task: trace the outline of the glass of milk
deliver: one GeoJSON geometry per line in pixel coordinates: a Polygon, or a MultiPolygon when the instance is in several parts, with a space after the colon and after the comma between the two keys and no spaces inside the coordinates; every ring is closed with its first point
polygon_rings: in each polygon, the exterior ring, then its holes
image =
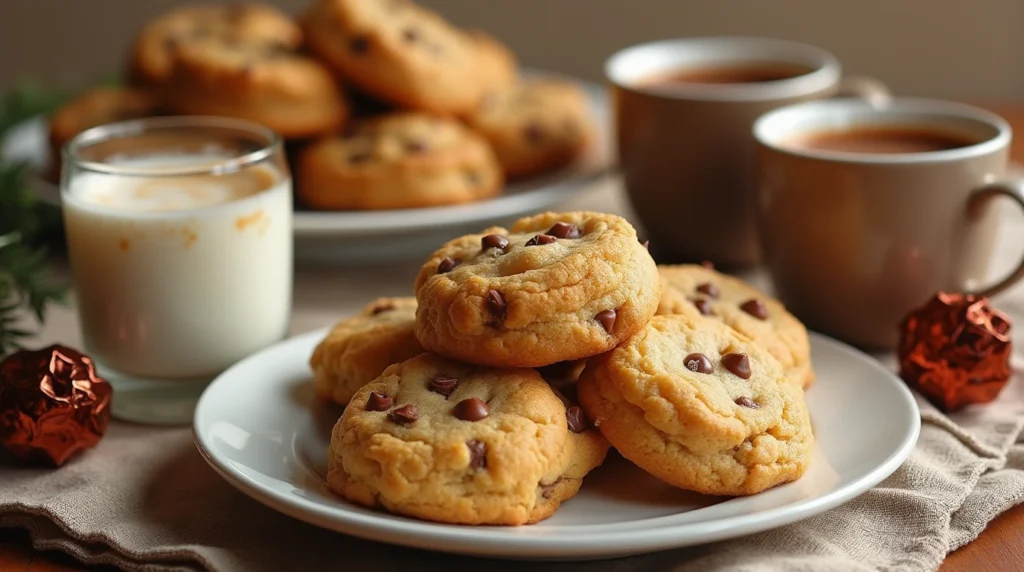
{"type": "Polygon", "coordinates": [[[122,419],[150,423],[188,423],[200,393],[216,375],[240,359],[285,337],[289,329],[293,276],[291,179],[279,137],[267,128],[242,120],[208,117],[160,117],[110,124],[85,131],[65,146],[61,186],[64,221],[85,348],[114,389],[113,414],[122,419]]]}

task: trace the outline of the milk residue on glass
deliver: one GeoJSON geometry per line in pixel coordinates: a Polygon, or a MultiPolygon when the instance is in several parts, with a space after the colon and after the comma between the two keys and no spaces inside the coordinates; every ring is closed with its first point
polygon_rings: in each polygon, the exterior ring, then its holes
{"type": "Polygon", "coordinates": [[[119,210],[142,212],[155,212],[196,209],[227,203],[254,195],[273,187],[280,175],[267,166],[257,165],[219,174],[171,175],[175,167],[188,168],[192,171],[212,169],[230,159],[229,157],[182,155],[163,155],[117,159],[108,165],[130,169],[131,175],[91,172],[79,174],[71,183],[70,194],[83,202],[119,210]],[[155,176],[146,176],[145,171],[152,171],[155,176]]]}

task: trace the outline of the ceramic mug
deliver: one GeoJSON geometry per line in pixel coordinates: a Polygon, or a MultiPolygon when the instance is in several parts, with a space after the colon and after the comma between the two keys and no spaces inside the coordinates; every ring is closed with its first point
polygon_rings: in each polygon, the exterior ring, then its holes
{"type": "Polygon", "coordinates": [[[986,280],[1000,216],[996,197],[1008,198],[1024,209],[1023,182],[1006,178],[1012,129],[1000,116],[968,105],[930,100],[898,98],[879,106],[856,99],[809,102],[778,109],[760,118],[752,128],[758,147],[760,229],[767,262],[777,295],[808,327],[867,349],[891,349],[898,343],[898,322],[939,290],[992,295],[1024,278],[1024,260],[1006,277],[993,283],[986,280]],[[920,152],[867,152],[814,147],[815,133],[855,133],[859,130],[872,134],[866,144],[873,146],[884,144],[886,130],[911,130],[964,141],[958,146],[920,152]]]}
{"type": "Polygon", "coordinates": [[[795,102],[829,96],[844,92],[871,98],[885,99],[889,93],[879,82],[865,78],[841,78],[841,65],[832,54],[812,46],[768,38],[713,37],[661,41],[630,47],[615,54],[605,63],[605,73],[613,91],[619,160],[629,198],[651,242],[651,248],[664,262],[699,262],[707,259],[724,268],[751,266],[762,260],[756,225],[754,161],[754,145],[749,132],[755,119],[771,109],[795,102]],[[668,74],[690,70],[726,71],[775,68],[781,66],[795,70],[764,81],[765,77],[725,78],[687,82],[665,82],[658,80],[668,74]]]}

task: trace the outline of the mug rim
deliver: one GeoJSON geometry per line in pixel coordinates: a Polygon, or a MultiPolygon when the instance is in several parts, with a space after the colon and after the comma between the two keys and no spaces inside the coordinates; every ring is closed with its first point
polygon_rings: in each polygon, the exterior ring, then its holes
{"type": "MultiPolygon", "coordinates": [[[[754,121],[751,132],[755,141],[760,145],[786,155],[837,163],[893,165],[906,165],[950,162],[984,156],[1009,146],[1012,138],[1012,130],[1008,122],[997,114],[984,109],[963,103],[929,98],[895,97],[881,103],[875,103],[859,98],[839,98],[804,102],[787,105],[767,112],[754,121]],[[995,135],[963,147],[935,151],[904,153],[876,153],[812,149],[783,144],[782,136],[772,134],[801,116],[828,117],[843,110],[858,112],[864,117],[873,115],[880,116],[892,114],[894,118],[912,116],[965,120],[994,129],[995,135]]],[[[883,121],[869,125],[907,126],[907,122],[894,121],[890,123],[883,121]]],[[[850,120],[850,126],[868,124],[862,120],[850,120]]],[[[811,127],[797,133],[814,132],[811,127]]]]}
{"type": "MultiPolygon", "coordinates": [[[[836,56],[814,45],[768,37],[748,36],[701,36],[697,37],[670,38],[635,44],[618,50],[605,60],[603,69],[606,80],[618,88],[654,97],[670,100],[735,101],[763,101],[803,95],[825,90],[838,84],[841,76],[841,64],[836,56]],[[638,83],[638,77],[629,78],[634,60],[654,58],[655,54],[692,52],[700,50],[720,54],[731,49],[751,54],[746,58],[736,57],[736,61],[756,61],[810,65],[811,72],[792,77],[768,82],[723,84],[693,84],[666,90],[647,89],[638,83]],[[801,54],[805,58],[772,56],[771,52],[778,53],[801,54]]],[[[640,74],[645,77],[664,71],[676,69],[680,66],[664,65],[657,71],[640,74]]],[[[708,57],[708,62],[723,61],[708,57]]]]}

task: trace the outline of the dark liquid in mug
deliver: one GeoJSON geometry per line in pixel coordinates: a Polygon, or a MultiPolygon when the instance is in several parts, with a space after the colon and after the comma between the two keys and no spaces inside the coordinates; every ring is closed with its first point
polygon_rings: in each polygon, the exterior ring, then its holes
{"type": "Polygon", "coordinates": [[[918,127],[865,127],[852,129],[821,131],[800,136],[790,142],[794,147],[806,149],[860,153],[895,154],[932,152],[962,148],[981,142],[958,133],[918,127]]]}
{"type": "Polygon", "coordinates": [[[756,63],[754,64],[737,64],[728,66],[683,68],[653,75],[640,82],[646,87],[662,88],[669,87],[680,87],[697,84],[755,84],[789,79],[810,73],[812,68],[793,64],[773,63],[756,63]]]}

